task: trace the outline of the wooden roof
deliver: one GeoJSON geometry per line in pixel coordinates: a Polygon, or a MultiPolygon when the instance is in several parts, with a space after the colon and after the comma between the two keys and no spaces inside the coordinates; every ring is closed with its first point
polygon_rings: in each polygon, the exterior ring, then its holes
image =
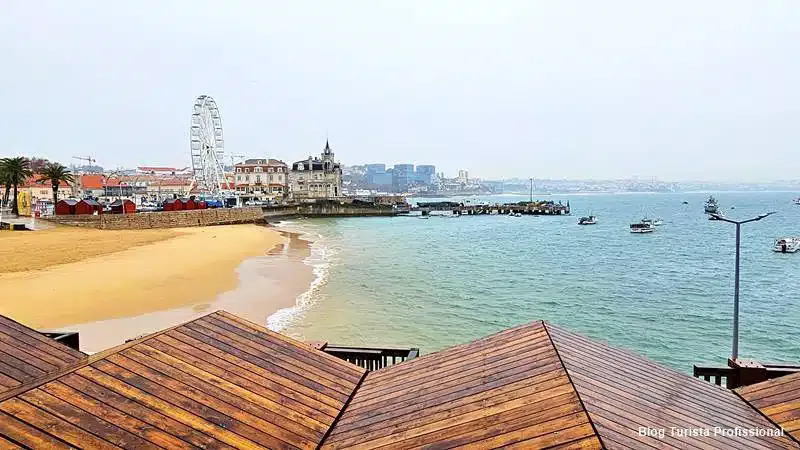
{"type": "Polygon", "coordinates": [[[600,443],[551,342],[543,323],[536,322],[477,341],[425,356],[379,371],[369,373],[323,447],[328,449],[349,448],[412,448],[425,445],[441,449],[461,446],[476,448],[551,448],[568,445],[578,448],[600,448],[600,443]]]}
{"type": "Polygon", "coordinates": [[[783,428],[788,433],[800,441],[800,373],[795,373],[760,383],[740,388],[735,391],[750,404],[783,428]]]}
{"type": "Polygon", "coordinates": [[[31,448],[227,448],[316,448],[362,378],[365,370],[227,313],[217,312],[193,321],[91,356],[85,363],[26,386],[0,394],[0,447],[9,442],[31,448]]]}
{"type": "Polygon", "coordinates": [[[607,448],[615,449],[666,448],[744,449],[800,448],[799,444],[788,437],[723,435],[715,430],[765,430],[778,435],[781,429],[730,391],[659,365],[630,352],[618,350],[540,321],[460,346],[368,374],[322,448],[392,449],[397,448],[447,448],[462,446],[479,449],[500,448],[607,448]],[[664,437],[651,437],[640,434],[640,427],[664,431],[664,437]],[[710,437],[674,431],[673,429],[709,430],[710,437]]]}
{"type": "Polygon", "coordinates": [[[714,432],[715,429],[726,430],[780,430],[777,426],[740,399],[734,392],[657,364],[631,352],[619,350],[548,324],[547,328],[553,343],[604,445],[608,448],[691,448],[721,449],[740,448],[754,449],[785,448],[800,448],[797,443],[786,437],[728,436],[714,432]],[[710,436],[689,436],[671,432],[672,427],[680,429],[710,430],[710,436]],[[666,430],[663,438],[640,436],[639,427],[666,430]]]}
{"type": "Polygon", "coordinates": [[[781,431],[758,407],[788,430],[797,424],[797,378],[786,377],[736,393],[661,366],[629,352],[619,350],[539,321],[370,373],[311,347],[224,312],[217,312],[100,353],[0,393],[0,448],[277,448],[380,449],[430,448],[635,449],[664,448],[745,449],[800,448],[790,436],[713,435],[714,429],[781,431]],[[711,436],[673,435],[670,427],[712,431],[711,436]],[[640,427],[665,430],[665,437],[642,436],[640,427]]]}
{"type": "Polygon", "coordinates": [[[0,314],[0,393],[53,372],[57,371],[82,359],[86,358],[86,355],[47,337],[38,332],[0,314]]]}

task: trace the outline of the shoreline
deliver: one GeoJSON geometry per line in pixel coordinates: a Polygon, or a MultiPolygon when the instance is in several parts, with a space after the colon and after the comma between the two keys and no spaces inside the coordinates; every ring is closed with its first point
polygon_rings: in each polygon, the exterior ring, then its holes
{"type": "MultiPolygon", "coordinates": [[[[275,312],[294,307],[301,295],[310,291],[315,277],[312,268],[304,262],[311,254],[310,243],[290,231],[255,225],[224,226],[168,230],[171,235],[143,245],[136,245],[111,253],[98,252],[81,260],[51,265],[40,263],[36,270],[0,272],[0,313],[39,330],[66,330],[80,332],[81,348],[90,353],[121,344],[128,339],[182,323],[221,308],[264,325],[275,312]]],[[[71,241],[84,235],[85,230],[61,229],[58,236],[46,238],[71,241]]],[[[28,235],[36,243],[43,231],[28,235]]],[[[60,261],[64,257],[53,254],[60,261]]]]}

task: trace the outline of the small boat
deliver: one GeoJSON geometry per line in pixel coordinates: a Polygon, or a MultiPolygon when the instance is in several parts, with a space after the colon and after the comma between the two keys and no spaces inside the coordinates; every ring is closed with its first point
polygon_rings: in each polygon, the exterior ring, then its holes
{"type": "Polygon", "coordinates": [[[792,253],[797,252],[800,248],[800,237],[788,237],[784,238],[780,238],[775,241],[773,250],[776,252],[785,253],[792,253]]]}
{"type": "Polygon", "coordinates": [[[655,231],[655,226],[650,222],[641,222],[635,223],[630,225],[630,233],[649,233],[655,231]]]}
{"type": "Polygon", "coordinates": [[[719,212],[719,206],[716,200],[713,196],[710,196],[708,200],[706,202],[704,206],[704,210],[706,214],[715,214],[719,212]]]}
{"type": "Polygon", "coordinates": [[[508,215],[508,217],[522,217],[522,214],[518,212],[516,213],[510,212],[508,215]]]}
{"type": "Polygon", "coordinates": [[[592,215],[591,215],[587,217],[581,217],[578,222],[578,225],[592,225],[597,224],[597,220],[596,216],[592,215]]]}
{"type": "Polygon", "coordinates": [[[800,197],[799,197],[795,199],[794,200],[794,204],[800,206],[800,197]]]}
{"type": "Polygon", "coordinates": [[[431,217],[427,215],[422,215],[418,217],[420,218],[418,219],[428,219],[431,217]]]}
{"type": "Polygon", "coordinates": [[[654,226],[659,226],[663,225],[663,221],[661,218],[657,218],[652,221],[652,222],[654,226]]]}
{"type": "Polygon", "coordinates": [[[687,205],[690,203],[687,201],[683,201],[682,203],[683,205],[687,205]]]}

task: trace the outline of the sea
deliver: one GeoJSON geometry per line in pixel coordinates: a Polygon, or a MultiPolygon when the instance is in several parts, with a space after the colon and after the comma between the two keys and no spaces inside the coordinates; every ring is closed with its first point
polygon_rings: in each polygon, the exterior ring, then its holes
{"type": "MultiPolygon", "coordinates": [[[[267,320],[271,328],[305,340],[323,340],[336,345],[419,348],[423,354],[466,342],[524,323],[539,320],[636,352],[680,371],[691,373],[693,365],[724,365],[731,354],[735,255],[735,224],[708,220],[702,209],[709,192],[545,195],[536,198],[571,204],[571,216],[467,216],[424,220],[414,217],[300,219],[281,224],[311,241],[311,255],[306,261],[316,274],[310,290],[301,296],[296,307],[280,311],[267,320]],[[631,234],[628,226],[646,217],[664,220],[653,234],[631,234]],[[578,226],[578,217],[591,214],[599,217],[596,226],[578,226]]],[[[793,205],[793,192],[714,192],[724,216],[743,220],[771,210],[776,214],[741,226],[740,356],[766,362],[800,363],[800,253],[783,254],[772,251],[775,238],[800,235],[800,206],[793,205]]],[[[502,196],[447,198],[451,201],[501,203],[528,200],[528,196],[502,196]]]]}

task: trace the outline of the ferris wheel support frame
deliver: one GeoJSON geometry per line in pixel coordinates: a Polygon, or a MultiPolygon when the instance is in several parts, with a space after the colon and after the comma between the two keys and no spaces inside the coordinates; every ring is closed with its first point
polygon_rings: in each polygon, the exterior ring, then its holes
{"type": "Polygon", "coordinates": [[[207,95],[201,95],[194,102],[190,128],[190,153],[193,175],[193,181],[203,193],[213,197],[217,197],[224,193],[229,186],[224,173],[224,163],[225,153],[221,115],[216,103],[212,97],[207,95]]]}

